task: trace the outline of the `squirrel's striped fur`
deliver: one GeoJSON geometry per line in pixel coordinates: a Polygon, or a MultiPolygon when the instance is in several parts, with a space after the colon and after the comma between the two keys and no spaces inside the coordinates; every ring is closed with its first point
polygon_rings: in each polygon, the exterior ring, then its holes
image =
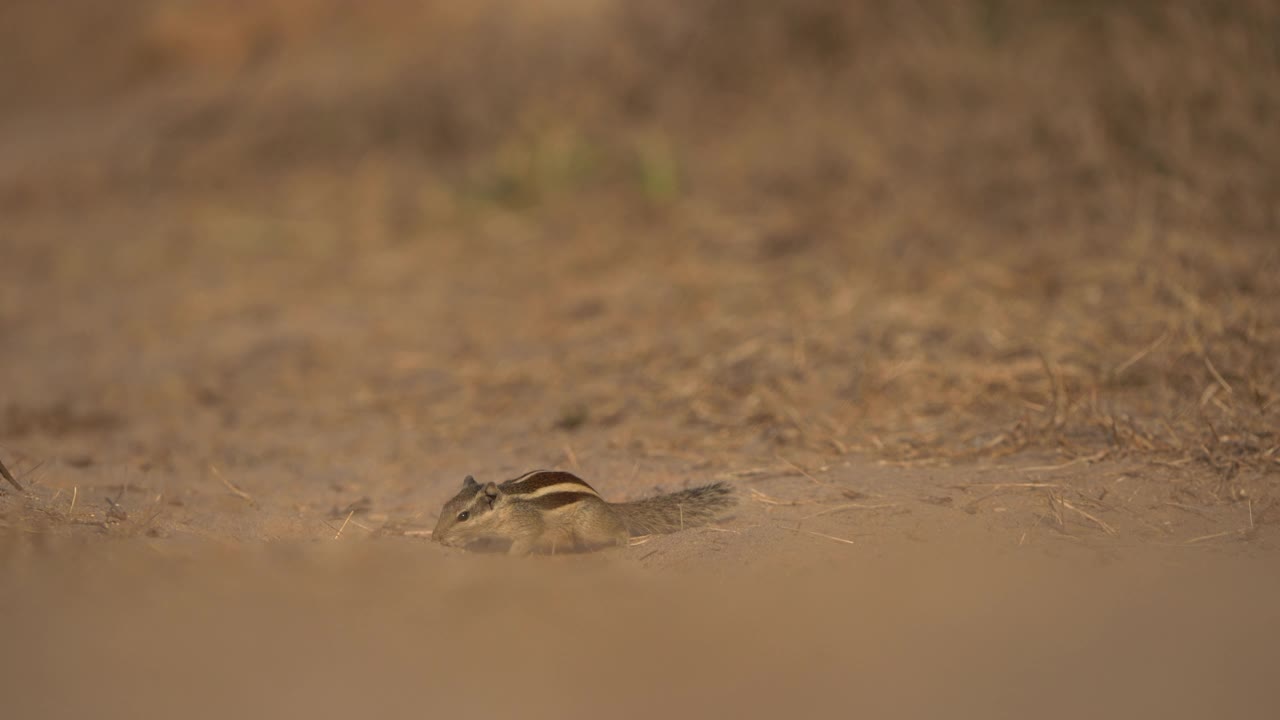
{"type": "Polygon", "coordinates": [[[568,472],[538,470],[499,484],[492,482],[482,485],[467,475],[460,492],[443,507],[432,538],[446,546],[475,548],[508,545],[510,554],[521,555],[538,552],[586,551],[626,544],[629,536],[656,533],[668,533],[709,523],[734,503],[730,488],[721,482],[626,503],[608,503],[584,480],[568,472]]]}

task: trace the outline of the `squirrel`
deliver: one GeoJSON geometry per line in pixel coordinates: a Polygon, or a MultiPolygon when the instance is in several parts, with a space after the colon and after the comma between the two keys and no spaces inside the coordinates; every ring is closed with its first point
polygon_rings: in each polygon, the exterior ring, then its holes
{"type": "Polygon", "coordinates": [[[626,544],[630,536],[672,532],[709,523],[736,502],[729,487],[720,482],[626,503],[607,503],[587,482],[569,472],[537,470],[499,484],[491,482],[482,485],[468,474],[459,493],[444,505],[432,538],[446,546],[489,549],[509,543],[509,555],[525,555],[535,552],[584,552],[626,544]]]}

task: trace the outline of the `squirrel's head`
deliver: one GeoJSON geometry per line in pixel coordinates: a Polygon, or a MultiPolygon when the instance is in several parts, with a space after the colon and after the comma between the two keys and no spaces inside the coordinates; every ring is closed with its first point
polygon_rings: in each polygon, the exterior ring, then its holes
{"type": "Polygon", "coordinates": [[[463,481],[462,489],[444,505],[432,535],[434,540],[450,547],[464,547],[489,538],[494,519],[494,509],[503,493],[493,481],[482,485],[469,475],[463,481]]]}

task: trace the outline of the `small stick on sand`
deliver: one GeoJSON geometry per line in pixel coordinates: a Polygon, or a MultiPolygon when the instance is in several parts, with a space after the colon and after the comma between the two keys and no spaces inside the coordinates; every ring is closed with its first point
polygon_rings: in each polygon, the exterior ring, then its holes
{"type": "Polygon", "coordinates": [[[1172,334],[1167,330],[1150,344],[1136,353],[1120,365],[1112,373],[1114,377],[1118,377],[1135,364],[1137,363],[1164,343],[1172,334]]]}
{"type": "Polygon", "coordinates": [[[1060,498],[1059,502],[1066,508],[1075,512],[1097,525],[1105,532],[1109,535],[1116,535],[1119,533],[1113,527],[1091,514],[1077,507],[1064,498],[1060,498]]]}
{"type": "Polygon", "coordinates": [[[1203,509],[1188,505],[1171,501],[1164,501],[1163,505],[1176,508],[1188,512],[1193,513],[1201,517],[1208,518],[1212,516],[1203,509]]]}
{"type": "Polygon", "coordinates": [[[780,455],[774,455],[778,460],[789,466],[803,476],[820,485],[826,485],[830,484],[819,480],[811,474],[795,463],[780,455]]]}
{"type": "Polygon", "coordinates": [[[228,479],[224,477],[216,467],[217,466],[209,465],[210,470],[231,493],[250,503],[253,503],[253,497],[235,485],[228,479]]]}
{"type": "Polygon", "coordinates": [[[1196,544],[1201,542],[1233,535],[1238,535],[1245,536],[1249,531],[1245,528],[1240,528],[1238,529],[1230,530],[1197,537],[1186,541],[1184,544],[1189,545],[1196,544]]]}
{"type": "Polygon", "coordinates": [[[355,510],[353,509],[347,514],[346,518],[342,524],[338,529],[334,537],[334,540],[338,540],[341,536],[347,525],[350,522],[351,518],[354,514],[355,510]]]}
{"type": "Polygon", "coordinates": [[[21,484],[17,481],[4,464],[0,460],[0,475],[11,484],[20,492],[25,492],[25,490],[21,484]]]}
{"type": "Polygon", "coordinates": [[[1051,510],[1054,514],[1054,518],[1057,522],[1060,531],[1065,532],[1065,522],[1060,505],[1062,500],[1056,496],[1054,492],[1050,491],[1047,494],[1051,510]]]}
{"type": "Polygon", "coordinates": [[[1110,450],[1104,450],[1097,453],[1087,456],[1078,457],[1067,462],[1055,465],[1037,466],[1018,468],[1017,469],[1023,472],[1036,472],[1060,470],[1084,462],[1091,462],[1099,460],[1106,456],[1110,450]]]}
{"type": "Polygon", "coordinates": [[[752,499],[767,505],[788,506],[795,506],[812,503],[815,501],[786,501],[777,499],[755,489],[750,489],[752,499]]]}
{"type": "Polygon", "coordinates": [[[738,478],[753,477],[769,475],[775,473],[776,469],[772,467],[759,467],[739,470],[729,471],[720,474],[720,476],[738,478]]]}
{"type": "Polygon", "coordinates": [[[73,516],[76,503],[78,495],[78,486],[73,486],[73,494],[68,512],[68,517],[73,516]]]}
{"type": "Polygon", "coordinates": [[[861,509],[865,510],[878,509],[897,507],[897,503],[875,504],[850,503],[823,510],[806,516],[800,519],[805,520],[824,515],[841,512],[848,510],[861,509]]]}
{"type": "Polygon", "coordinates": [[[969,483],[949,486],[957,489],[966,490],[970,488],[989,488],[993,489],[1012,488],[1057,488],[1061,486],[1056,483],[1030,482],[1006,482],[1002,483],[969,483]]]}
{"type": "Polygon", "coordinates": [[[1207,368],[1212,376],[1228,394],[1233,394],[1233,390],[1232,388],[1218,371],[1209,358],[1208,355],[1204,355],[1203,359],[1207,368]]]}
{"type": "Polygon", "coordinates": [[[827,539],[845,544],[853,545],[857,544],[854,541],[847,539],[808,530],[798,529],[798,532],[802,532],[811,535],[822,538],[827,539]]]}

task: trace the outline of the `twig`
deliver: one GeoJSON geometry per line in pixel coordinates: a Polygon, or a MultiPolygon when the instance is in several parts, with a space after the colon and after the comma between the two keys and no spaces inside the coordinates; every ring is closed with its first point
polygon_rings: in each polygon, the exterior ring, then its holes
{"type": "Polygon", "coordinates": [[[215,466],[209,465],[210,470],[231,493],[250,503],[254,502],[252,496],[232,483],[229,479],[225,478],[215,466]]]}
{"type": "Polygon", "coordinates": [[[1050,471],[1062,469],[1084,462],[1092,462],[1104,458],[1109,452],[1109,450],[1104,450],[1092,455],[1078,457],[1067,462],[1055,465],[1025,467],[1018,469],[1024,472],[1033,472],[1050,471]]]}
{"type": "Polygon", "coordinates": [[[1119,533],[1113,527],[1095,516],[1077,507],[1063,497],[1058,500],[1064,507],[1077,513],[1096,524],[1105,532],[1110,535],[1116,535],[1119,533]]]}
{"type": "Polygon", "coordinates": [[[830,483],[825,483],[819,480],[801,467],[780,455],[774,455],[777,459],[792,468],[803,476],[820,485],[827,485],[830,483]]]}
{"type": "Polygon", "coordinates": [[[804,529],[797,529],[797,531],[818,537],[823,538],[842,543],[852,545],[857,544],[851,540],[804,529]]]}
{"type": "Polygon", "coordinates": [[[1061,499],[1056,496],[1052,491],[1048,491],[1048,498],[1051,510],[1054,514],[1054,518],[1057,522],[1060,531],[1065,532],[1065,522],[1061,508],[1061,499]]]}
{"type": "Polygon", "coordinates": [[[154,507],[154,511],[143,521],[139,527],[145,529],[150,528],[153,522],[163,513],[165,508],[161,505],[160,496],[158,496],[154,507]]]}
{"type": "Polygon", "coordinates": [[[1193,506],[1166,500],[1163,504],[1164,505],[1172,507],[1183,510],[1183,511],[1193,513],[1201,517],[1207,518],[1211,517],[1209,513],[1202,509],[1193,506]]]}
{"type": "Polygon", "coordinates": [[[108,521],[112,520],[123,521],[128,519],[128,513],[120,505],[116,500],[106,496],[104,499],[108,504],[109,508],[106,513],[106,517],[108,521]]]}
{"type": "Polygon", "coordinates": [[[338,529],[333,539],[338,540],[341,536],[347,525],[350,522],[351,518],[354,514],[355,510],[353,509],[347,514],[346,518],[342,524],[338,529]]]}
{"type": "Polygon", "coordinates": [[[47,459],[41,460],[31,467],[22,472],[18,477],[25,479],[30,476],[47,463],[47,459]]]}
{"type": "Polygon", "coordinates": [[[741,531],[727,528],[723,528],[712,526],[705,526],[699,529],[702,531],[708,531],[728,533],[735,534],[741,534],[741,531]]]}
{"type": "Polygon", "coordinates": [[[814,501],[786,501],[777,499],[751,488],[750,492],[753,499],[764,504],[780,506],[796,506],[804,504],[810,504],[814,501]]]}
{"type": "Polygon", "coordinates": [[[4,464],[0,460],[0,475],[11,484],[20,492],[25,492],[25,490],[21,484],[17,481],[4,464]]]}
{"type": "Polygon", "coordinates": [[[838,506],[805,516],[800,520],[805,520],[824,515],[856,509],[877,509],[897,507],[897,503],[877,504],[872,505],[856,503],[851,503],[838,506]]]}
{"type": "Polygon", "coordinates": [[[1189,545],[1198,543],[1204,541],[1215,539],[1232,535],[1246,535],[1249,530],[1242,528],[1211,534],[1197,537],[1186,541],[1184,544],[1189,545]]]}
{"type": "Polygon", "coordinates": [[[762,476],[769,475],[777,472],[775,468],[771,467],[760,467],[754,468],[730,471],[720,473],[720,476],[739,478],[762,476]]]}
{"type": "Polygon", "coordinates": [[[1136,353],[1124,362],[1113,371],[1112,375],[1117,378],[1132,366],[1141,360],[1160,346],[1170,337],[1171,332],[1167,329],[1163,334],[1150,344],[1136,353]]]}
{"type": "Polygon", "coordinates": [[[1206,367],[1214,378],[1228,394],[1233,394],[1233,390],[1232,388],[1214,366],[1207,354],[1203,356],[1206,367]]]}
{"type": "Polygon", "coordinates": [[[78,495],[78,486],[73,486],[73,495],[70,504],[68,512],[68,517],[73,516],[76,503],[78,495]]]}
{"type": "Polygon", "coordinates": [[[1125,512],[1145,527],[1158,533],[1162,533],[1169,536],[1173,531],[1167,527],[1157,525],[1143,518],[1142,515],[1127,507],[1122,505],[1119,509],[1125,512]]]}
{"type": "Polygon", "coordinates": [[[950,486],[957,489],[966,490],[970,488],[989,488],[993,489],[1008,488],[1057,488],[1061,485],[1057,483],[1033,482],[1006,482],[1002,483],[974,483],[962,484],[950,486]]]}

